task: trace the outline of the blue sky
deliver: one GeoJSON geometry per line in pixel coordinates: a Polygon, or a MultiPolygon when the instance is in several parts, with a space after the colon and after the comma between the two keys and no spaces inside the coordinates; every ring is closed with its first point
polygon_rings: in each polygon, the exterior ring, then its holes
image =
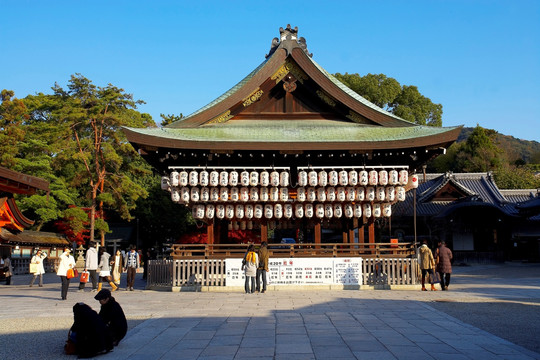
{"type": "Polygon", "coordinates": [[[522,139],[540,141],[540,0],[373,1],[188,1],[47,1],[0,1],[0,45],[3,63],[0,72],[0,89],[11,89],[20,98],[39,92],[50,93],[54,82],[64,87],[72,74],[81,73],[99,87],[110,83],[147,102],[138,109],[149,114],[159,123],[159,113],[187,115],[210,102],[234,85],[261,63],[269,50],[272,38],[279,35],[279,27],[297,26],[316,62],[332,73],[382,73],[397,80],[403,85],[415,85],[423,95],[443,105],[443,126],[481,126],[522,139]]]}

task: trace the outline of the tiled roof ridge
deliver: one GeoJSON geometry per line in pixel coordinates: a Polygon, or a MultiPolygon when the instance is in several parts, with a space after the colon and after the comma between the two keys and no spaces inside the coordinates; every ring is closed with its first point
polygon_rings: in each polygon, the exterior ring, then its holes
{"type": "Polygon", "coordinates": [[[502,206],[503,205],[508,204],[508,202],[501,193],[493,178],[493,174],[489,171],[486,175],[481,178],[482,179],[480,180],[486,184],[486,188],[490,193],[490,194],[494,200],[498,201],[498,205],[502,206]]]}
{"type": "Polygon", "coordinates": [[[443,187],[450,182],[455,186],[463,191],[470,196],[479,195],[460,183],[454,173],[450,172],[447,172],[440,175],[439,179],[437,177],[432,180],[439,180],[420,195],[418,202],[423,202],[429,200],[432,196],[432,195],[438,191],[443,187]]]}

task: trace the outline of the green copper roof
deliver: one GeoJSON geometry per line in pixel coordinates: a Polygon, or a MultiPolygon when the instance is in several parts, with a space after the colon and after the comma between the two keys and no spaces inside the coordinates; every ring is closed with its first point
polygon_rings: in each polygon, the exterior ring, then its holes
{"type": "Polygon", "coordinates": [[[456,129],[458,127],[444,127],[446,128],[424,126],[404,127],[392,127],[370,126],[343,122],[317,119],[319,120],[276,121],[262,120],[238,120],[216,125],[207,125],[196,128],[183,128],[179,129],[169,128],[126,128],[131,131],[143,135],[182,141],[245,142],[281,142],[285,143],[304,142],[322,143],[327,142],[374,142],[404,140],[440,134],[456,129]]]}

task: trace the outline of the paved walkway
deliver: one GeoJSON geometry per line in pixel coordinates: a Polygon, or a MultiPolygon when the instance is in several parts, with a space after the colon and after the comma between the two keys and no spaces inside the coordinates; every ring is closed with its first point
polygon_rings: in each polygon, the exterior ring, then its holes
{"type": "MultiPolygon", "coordinates": [[[[128,316],[130,329],[126,337],[114,351],[98,358],[106,359],[353,359],[540,359],[540,354],[532,351],[538,344],[534,337],[522,347],[470,324],[479,314],[471,313],[461,320],[437,309],[448,305],[457,306],[461,314],[467,314],[467,309],[476,304],[487,304],[491,310],[505,304],[520,305],[514,311],[522,311],[525,306],[532,316],[540,315],[540,265],[519,266],[510,265],[456,268],[450,292],[396,291],[279,291],[262,294],[171,292],[145,291],[142,280],[138,280],[135,291],[117,291],[114,295],[128,316]]],[[[73,358],[61,354],[67,331],[72,321],[72,305],[82,300],[96,309],[100,308],[91,291],[76,293],[76,284],[72,284],[67,301],[60,301],[59,280],[52,274],[48,274],[44,288],[27,287],[28,276],[16,276],[12,287],[0,286],[0,353],[10,359],[35,358],[46,359],[73,358]]],[[[514,314],[500,313],[498,319],[492,319],[497,329],[513,322],[514,314]]],[[[523,333],[538,334],[540,322],[530,323],[525,321],[519,325],[523,333]]]]}

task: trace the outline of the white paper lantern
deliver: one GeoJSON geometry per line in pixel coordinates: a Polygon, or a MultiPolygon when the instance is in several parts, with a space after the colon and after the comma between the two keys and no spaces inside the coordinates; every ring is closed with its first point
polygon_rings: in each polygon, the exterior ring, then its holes
{"type": "Polygon", "coordinates": [[[280,186],[284,187],[288,187],[289,185],[289,173],[285,171],[282,171],[280,174],[280,186]]]}
{"type": "Polygon", "coordinates": [[[196,187],[192,187],[190,193],[190,195],[191,201],[196,202],[198,202],[200,197],[199,188],[196,187]]]}
{"type": "Polygon", "coordinates": [[[265,202],[269,200],[269,191],[267,187],[262,187],[259,192],[260,196],[260,201],[265,202]]]}
{"type": "Polygon", "coordinates": [[[329,172],[329,179],[328,183],[330,186],[334,186],[338,185],[339,181],[338,171],[333,170],[329,172]]]}
{"type": "Polygon", "coordinates": [[[419,181],[418,176],[419,175],[416,174],[412,175],[410,180],[411,186],[411,188],[415,189],[418,188],[419,181]]]}
{"type": "Polygon", "coordinates": [[[252,219],[254,215],[254,206],[252,204],[249,204],[245,205],[245,217],[248,219],[252,219]]]}
{"type": "Polygon", "coordinates": [[[210,201],[213,202],[219,201],[219,189],[217,187],[213,187],[211,188],[210,189],[210,201]]]}
{"type": "Polygon", "coordinates": [[[180,189],[180,193],[181,201],[184,202],[189,202],[190,200],[190,189],[187,187],[183,187],[181,188],[180,189]]]}
{"type": "Polygon", "coordinates": [[[263,215],[264,210],[263,209],[263,205],[261,204],[256,204],[254,207],[254,217],[257,219],[261,219],[263,215]]]}
{"type": "Polygon", "coordinates": [[[275,187],[270,187],[269,192],[270,201],[274,202],[279,201],[279,188],[275,187]]]}
{"type": "Polygon", "coordinates": [[[282,205],[278,203],[274,205],[274,216],[277,220],[278,219],[282,218],[283,214],[283,210],[282,205]]]}
{"type": "Polygon", "coordinates": [[[230,204],[227,204],[225,207],[225,216],[227,219],[231,219],[234,218],[235,212],[235,210],[234,205],[230,204]]]}
{"type": "Polygon", "coordinates": [[[285,218],[289,219],[292,217],[293,213],[293,209],[292,204],[288,203],[283,205],[283,214],[285,218]]]}
{"type": "Polygon", "coordinates": [[[271,219],[273,216],[273,209],[274,209],[272,205],[268,204],[264,206],[264,215],[266,219],[271,219]]]}
{"type": "Polygon", "coordinates": [[[237,171],[235,170],[234,170],[229,173],[229,185],[232,186],[236,186],[238,185],[239,175],[237,171]]]}
{"type": "Polygon", "coordinates": [[[359,218],[362,217],[363,212],[362,211],[362,204],[358,203],[355,203],[354,206],[354,216],[355,218],[359,218]]]}
{"type": "Polygon", "coordinates": [[[208,202],[210,198],[210,189],[207,187],[202,187],[200,191],[200,201],[204,202],[208,202]]]}
{"type": "Polygon", "coordinates": [[[297,196],[296,200],[300,202],[302,202],[306,201],[306,189],[303,187],[298,187],[297,190],[297,196]]]}
{"type": "Polygon", "coordinates": [[[363,213],[366,218],[370,218],[372,214],[372,211],[371,204],[367,203],[364,203],[363,206],[363,213]]]}
{"type": "Polygon", "coordinates": [[[187,171],[183,170],[179,173],[179,181],[178,185],[181,186],[187,186],[189,182],[189,175],[187,171]]]}
{"type": "Polygon", "coordinates": [[[241,221],[240,224],[240,230],[245,230],[246,228],[246,223],[245,221],[241,221]]]}
{"type": "Polygon", "coordinates": [[[390,202],[393,202],[395,199],[395,187],[393,186],[390,186],[386,187],[386,200],[390,202]]]}
{"type": "Polygon", "coordinates": [[[303,187],[307,185],[308,183],[308,176],[306,171],[303,170],[298,173],[298,186],[303,187]]]}
{"type": "Polygon", "coordinates": [[[280,186],[279,185],[280,179],[280,176],[278,172],[274,170],[270,174],[270,185],[274,187],[280,186]]]}
{"type": "Polygon", "coordinates": [[[348,174],[348,182],[350,186],[356,186],[358,183],[358,172],[354,170],[350,170],[348,174]]]}
{"type": "Polygon", "coordinates": [[[354,215],[354,209],[352,204],[347,203],[347,204],[344,205],[343,210],[344,214],[346,218],[352,218],[354,215]]]}
{"type": "Polygon", "coordinates": [[[259,177],[259,173],[256,171],[251,171],[250,174],[250,186],[256,186],[258,185],[259,177]]]}
{"type": "Polygon", "coordinates": [[[295,217],[301,219],[299,218],[303,218],[304,214],[304,208],[302,204],[296,204],[295,207],[295,217]]]}
{"type": "Polygon", "coordinates": [[[237,219],[241,219],[244,218],[244,205],[236,205],[235,210],[235,216],[237,219]]]}
{"type": "Polygon", "coordinates": [[[333,217],[333,208],[331,204],[326,204],[324,207],[324,211],[325,217],[329,218],[333,217]]]}
{"type": "Polygon", "coordinates": [[[170,191],[170,178],[167,176],[163,176],[161,180],[161,189],[163,190],[170,191]]]}
{"type": "Polygon", "coordinates": [[[180,202],[180,196],[179,189],[177,187],[173,187],[171,190],[171,200],[174,202],[180,202]]]}
{"type": "Polygon", "coordinates": [[[230,199],[232,202],[236,202],[239,201],[239,189],[237,187],[234,187],[230,188],[230,199]]]}
{"type": "Polygon", "coordinates": [[[337,201],[338,201],[342,202],[346,200],[346,193],[345,188],[340,186],[340,187],[337,188],[337,201]]]}
{"type": "Polygon", "coordinates": [[[391,208],[391,204],[387,203],[385,203],[384,205],[383,203],[383,208],[382,212],[384,217],[390,217],[392,213],[391,208]]]}
{"type": "Polygon", "coordinates": [[[374,203],[373,206],[372,213],[373,211],[373,216],[377,218],[381,217],[382,213],[381,204],[379,203],[374,203]]]}
{"type": "Polygon", "coordinates": [[[312,218],[314,214],[314,210],[313,205],[314,204],[308,203],[304,205],[304,213],[306,218],[312,218]]]}
{"type": "Polygon", "coordinates": [[[334,214],[333,214],[335,218],[341,218],[343,214],[343,212],[342,205],[338,203],[339,204],[334,204],[334,206],[333,210],[334,214]]]}
{"type": "Polygon", "coordinates": [[[341,170],[338,175],[339,179],[339,184],[342,186],[347,186],[348,184],[348,172],[344,170],[341,170]]]}
{"type": "Polygon", "coordinates": [[[192,186],[197,186],[198,184],[198,172],[194,170],[190,172],[189,173],[189,185],[192,186]]]}
{"type": "Polygon", "coordinates": [[[357,187],[356,190],[356,201],[364,201],[365,197],[365,188],[363,187],[357,187]]]}
{"type": "Polygon", "coordinates": [[[366,193],[365,197],[367,201],[374,201],[375,199],[375,188],[371,186],[370,186],[366,188],[366,193]]]}
{"type": "Polygon", "coordinates": [[[365,186],[369,184],[369,175],[367,171],[363,170],[359,172],[359,185],[365,186]]]}
{"type": "Polygon", "coordinates": [[[398,201],[405,201],[406,197],[406,192],[404,187],[400,186],[399,186],[397,187],[396,188],[396,197],[398,201]]]}
{"type": "Polygon", "coordinates": [[[399,184],[402,185],[407,185],[408,181],[408,171],[406,170],[400,170],[399,173],[399,184]]]}
{"type": "Polygon", "coordinates": [[[246,202],[249,201],[249,188],[244,186],[240,188],[240,199],[242,202],[246,202]]]}
{"type": "Polygon", "coordinates": [[[384,201],[385,199],[385,188],[381,186],[377,186],[376,189],[376,197],[377,201],[384,201]]]}
{"type": "Polygon", "coordinates": [[[325,214],[325,210],[323,204],[316,204],[315,209],[315,213],[316,217],[321,219],[323,218],[325,214]]]}
{"type": "Polygon", "coordinates": [[[288,189],[289,188],[283,187],[279,189],[279,197],[280,201],[284,201],[282,202],[288,201],[289,198],[288,189]]]}
{"type": "Polygon", "coordinates": [[[260,174],[260,184],[265,187],[269,185],[270,176],[268,172],[269,171],[263,170],[260,174]]]}
{"type": "Polygon", "coordinates": [[[192,216],[196,219],[204,219],[205,209],[204,205],[197,205],[192,208],[192,216]]]}
{"type": "Polygon", "coordinates": [[[336,200],[336,189],[333,187],[328,187],[327,190],[327,201],[328,201],[332,202],[336,200]]]}
{"type": "Polygon", "coordinates": [[[229,175],[227,171],[221,171],[219,175],[219,182],[220,186],[227,186],[228,184],[229,179],[229,175]]]}
{"type": "Polygon", "coordinates": [[[219,219],[223,219],[225,216],[225,206],[222,204],[218,204],[216,207],[216,217],[219,219]]]}
{"type": "Polygon", "coordinates": [[[323,170],[318,173],[318,185],[322,187],[323,187],[327,186],[328,180],[328,173],[324,170],[323,170]]]}
{"type": "Polygon", "coordinates": [[[326,200],[326,191],[324,187],[321,187],[317,188],[317,200],[321,202],[325,202],[326,200]]]}
{"type": "Polygon", "coordinates": [[[226,187],[221,187],[220,190],[220,200],[225,202],[228,201],[228,188],[226,187]]]}
{"type": "Polygon", "coordinates": [[[355,187],[354,187],[351,186],[346,188],[346,197],[347,201],[351,201],[352,202],[356,200],[356,192],[355,187]]]}
{"type": "Polygon", "coordinates": [[[307,190],[307,201],[310,202],[314,202],[316,199],[316,191],[314,187],[308,187],[307,190]]]}
{"type": "Polygon", "coordinates": [[[209,182],[209,173],[205,170],[204,170],[199,173],[199,184],[202,186],[208,186],[209,182]]]}
{"type": "Polygon", "coordinates": [[[371,170],[369,173],[369,185],[377,185],[378,183],[378,172],[375,170],[371,170]]]}
{"type": "Polygon", "coordinates": [[[249,186],[250,176],[248,171],[245,170],[240,173],[240,182],[241,186],[249,186]]]}
{"type": "Polygon", "coordinates": [[[381,185],[386,186],[388,183],[388,173],[386,170],[383,170],[379,171],[379,185],[381,185]]]}
{"type": "Polygon", "coordinates": [[[174,187],[179,185],[179,174],[175,169],[170,175],[170,186],[172,186],[174,187]]]}
{"type": "Polygon", "coordinates": [[[391,185],[397,185],[399,182],[399,175],[398,171],[394,170],[390,170],[389,172],[389,176],[388,183],[391,185]]]}
{"type": "Polygon", "coordinates": [[[318,175],[316,171],[315,170],[311,170],[308,174],[308,184],[313,187],[318,185],[318,175]]]}
{"type": "Polygon", "coordinates": [[[251,201],[255,202],[259,200],[259,188],[253,187],[250,190],[250,201],[251,201]]]}
{"type": "Polygon", "coordinates": [[[215,214],[215,209],[214,205],[210,204],[209,204],[207,205],[206,206],[206,215],[205,213],[206,218],[211,219],[213,219],[215,214]]]}
{"type": "Polygon", "coordinates": [[[209,181],[209,185],[212,186],[218,186],[219,184],[219,174],[216,170],[210,172],[209,181]]]}

